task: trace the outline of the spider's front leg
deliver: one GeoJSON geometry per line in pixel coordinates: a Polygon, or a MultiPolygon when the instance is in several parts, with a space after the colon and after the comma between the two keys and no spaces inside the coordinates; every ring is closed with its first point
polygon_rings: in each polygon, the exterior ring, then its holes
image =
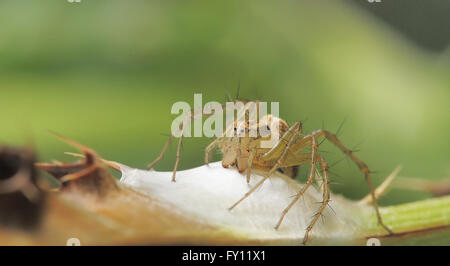
{"type": "MultiPolygon", "coordinates": [[[[180,126],[180,132],[181,132],[178,143],[176,158],[176,160],[173,172],[172,178],[172,182],[175,182],[175,179],[176,173],[180,159],[182,141],[183,139],[184,129],[185,122],[190,120],[190,115],[183,120],[183,122],[180,126]]],[[[162,159],[174,137],[173,133],[168,139],[159,156],[151,163],[147,166],[148,169],[152,169],[154,165],[162,159]]]]}
{"type": "Polygon", "coordinates": [[[170,144],[174,137],[172,134],[168,139],[160,154],[152,163],[148,164],[147,169],[152,169],[154,165],[162,159],[168,148],[170,144]]]}
{"type": "Polygon", "coordinates": [[[209,144],[208,145],[205,149],[205,164],[208,165],[210,161],[210,155],[212,151],[216,148],[219,142],[219,139],[215,139],[209,144]]]}
{"type": "MultiPolygon", "coordinates": [[[[186,116],[183,120],[183,121],[180,125],[179,129],[180,131],[180,135],[177,148],[176,159],[173,171],[172,177],[172,181],[175,182],[176,172],[177,171],[180,160],[181,154],[181,150],[185,127],[185,125],[186,125],[191,122],[191,119],[199,119],[197,118],[200,114],[200,118],[202,118],[202,116],[207,117],[211,116],[215,114],[215,112],[207,113],[205,113],[203,108],[198,108],[200,109],[192,109],[186,116]]],[[[174,137],[173,133],[169,138],[164,147],[161,153],[153,162],[148,165],[148,169],[150,169],[158,162],[162,159],[174,137]]],[[[224,105],[216,104],[218,105],[214,105],[217,107],[223,108],[224,105]]],[[[213,108],[214,104],[209,107],[213,108]]]]}
{"type": "Polygon", "coordinates": [[[274,147],[284,146],[283,150],[281,154],[274,165],[264,177],[240,199],[229,208],[230,211],[235,207],[252,193],[260,186],[282,165],[282,161],[284,160],[288,152],[288,148],[292,145],[299,134],[300,123],[296,122],[293,126],[290,127],[278,141],[274,147]]]}
{"type": "Polygon", "coordinates": [[[246,178],[248,185],[250,182],[251,172],[251,168],[253,164],[253,160],[256,154],[256,148],[252,150],[251,150],[249,154],[247,165],[247,171],[246,178]]]}
{"type": "Polygon", "coordinates": [[[173,171],[172,178],[172,182],[175,182],[176,172],[177,171],[180,160],[181,155],[181,151],[183,136],[184,126],[183,129],[179,138],[179,142],[178,142],[176,158],[175,165],[173,171]]]}

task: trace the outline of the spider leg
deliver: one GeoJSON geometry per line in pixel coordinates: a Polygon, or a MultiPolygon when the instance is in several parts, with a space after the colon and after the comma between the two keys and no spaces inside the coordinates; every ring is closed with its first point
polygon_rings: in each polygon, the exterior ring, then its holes
{"type": "Polygon", "coordinates": [[[312,136],[311,147],[311,156],[310,160],[311,160],[309,177],[308,178],[307,182],[296,196],[291,202],[283,211],[281,216],[275,227],[276,231],[279,228],[284,218],[289,211],[297,201],[298,201],[313,182],[315,177],[315,176],[316,154],[318,149],[317,141],[315,137],[316,136],[312,136]]]}
{"type": "Polygon", "coordinates": [[[178,143],[176,158],[176,159],[173,171],[172,178],[172,182],[175,182],[176,173],[180,160],[181,153],[181,149],[183,137],[183,135],[180,135],[180,137],[178,143]]]}
{"type": "MultiPolygon", "coordinates": [[[[198,119],[196,115],[203,115],[207,117],[214,115],[216,113],[213,112],[209,114],[205,114],[203,108],[200,108],[196,109],[192,109],[186,116],[182,123],[180,125],[181,134],[179,139],[178,144],[175,164],[172,177],[172,181],[175,182],[175,178],[177,169],[179,164],[181,151],[181,147],[184,133],[184,127],[186,123],[190,123],[191,119],[191,118],[196,119],[198,119]]],[[[165,145],[161,153],[153,162],[148,165],[148,169],[150,169],[158,162],[162,159],[174,137],[175,136],[171,135],[165,145]]],[[[223,104],[221,105],[217,105],[222,108],[226,105],[223,104]]]]}
{"type": "Polygon", "coordinates": [[[210,153],[215,149],[217,145],[219,140],[217,139],[213,140],[210,144],[209,143],[205,150],[205,164],[208,165],[209,163],[210,157],[210,153]]]}
{"type": "Polygon", "coordinates": [[[284,159],[288,152],[289,147],[290,147],[298,135],[297,132],[300,126],[300,122],[296,122],[283,136],[280,140],[279,140],[277,145],[283,145],[279,143],[284,143],[286,142],[286,138],[288,138],[287,145],[285,145],[284,149],[281,155],[278,159],[275,164],[263,178],[240,199],[229,208],[229,210],[231,210],[235,207],[252,193],[260,186],[264,183],[264,181],[270,177],[273,173],[275,171],[279,168],[283,159],[284,159]]]}
{"type": "Polygon", "coordinates": [[[170,144],[174,137],[172,134],[168,139],[163,149],[160,154],[152,163],[148,164],[147,169],[152,169],[154,165],[162,159],[168,148],[170,144]]]}
{"type": "Polygon", "coordinates": [[[330,195],[330,191],[328,181],[328,165],[324,158],[320,155],[320,164],[324,181],[323,180],[324,185],[323,190],[323,200],[320,207],[318,211],[314,216],[313,220],[312,221],[307,228],[303,239],[303,243],[304,245],[308,241],[309,235],[313,227],[320,217],[321,217],[324,210],[328,204],[329,203],[330,195]]]}
{"type": "Polygon", "coordinates": [[[372,199],[372,203],[375,210],[378,222],[390,235],[394,235],[393,234],[392,230],[384,224],[376,201],[376,197],[370,174],[370,170],[366,164],[356,156],[354,154],[351,150],[344,146],[342,142],[336,137],[336,135],[328,131],[322,129],[312,132],[311,135],[315,135],[317,138],[324,137],[334,144],[336,146],[354,162],[360,169],[364,173],[367,184],[368,183],[372,199]]]}
{"type": "Polygon", "coordinates": [[[253,162],[254,157],[256,153],[256,149],[252,149],[254,150],[251,150],[248,158],[247,168],[247,172],[246,177],[247,183],[250,183],[251,171],[251,169],[253,162]]]}
{"type": "MultiPolygon", "coordinates": [[[[176,160],[174,168],[172,177],[172,181],[175,182],[175,179],[176,173],[180,159],[181,150],[181,146],[183,137],[184,127],[181,130],[181,134],[178,143],[176,158],[176,160]]],[[[174,137],[175,136],[171,135],[165,145],[159,156],[151,163],[146,167],[149,169],[153,168],[154,165],[162,159],[168,148],[170,144],[174,137]]]]}
{"type": "Polygon", "coordinates": [[[291,146],[295,144],[297,141],[298,143],[297,138],[301,133],[301,122],[297,122],[291,126],[283,135],[272,148],[261,157],[261,160],[268,161],[279,159],[281,154],[285,151],[287,146],[289,146],[289,152],[292,152],[291,146]],[[292,136],[293,141],[289,144],[292,136]]]}

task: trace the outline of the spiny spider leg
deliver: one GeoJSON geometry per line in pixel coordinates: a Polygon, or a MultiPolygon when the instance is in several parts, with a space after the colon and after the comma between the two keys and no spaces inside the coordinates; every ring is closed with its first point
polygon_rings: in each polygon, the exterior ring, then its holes
{"type": "Polygon", "coordinates": [[[275,164],[265,176],[252,188],[240,199],[229,208],[229,210],[231,210],[235,207],[252,193],[260,186],[264,183],[264,181],[270,177],[280,166],[282,161],[288,153],[288,149],[295,140],[298,135],[297,132],[300,126],[300,122],[296,122],[283,136],[277,143],[277,145],[281,145],[285,142],[287,137],[289,139],[281,155],[275,164]]]}
{"type": "Polygon", "coordinates": [[[325,130],[321,129],[311,133],[310,135],[315,135],[317,138],[324,137],[336,146],[354,162],[360,169],[364,174],[369,187],[372,199],[372,203],[375,210],[378,222],[390,235],[394,234],[391,229],[384,224],[381,217],[376,199],[375,193],[370,174],[370,170],[366,164],[356,156],[354,154],[351,150],[344,146],[342,142],[335,136],[337,135],[325,130]]]}
{"type": "Polygon", "coordinates": [[[322,171],[324,185],[323,192],[323,200],[320,207],[318,211],[314,216],[313,220],[309,225],[306,230],[305,233],[303,240],[303,244],[307,244],[306,243],[309,237],[309,234],[315,224],[319,218],[322,214],[327,205],[328,205],[330,197],[330,192],[328,178],[328,165],[326,161],[323,157],[319,155],[320,160],[320,164],[322,171]]]}
{"type": "MultiPolygon", "coordinates": [[[[199,109],[192,109],[180,125],[181,134],[179,138],[177,149],[176,159],[173,171],[172,180],[174,183],[175,181],[176,173],[179,163],[181,155],[181,147],[184,133],[185,125],[190,122],[192,118],[196,119],[196,114],[200,113],[206,117],[208,117],[214,115],[214,111],[210,114],[204,114],[203,109],[203,108],[199,109]]],[[[148,165],[148,169],[151,169],[156,163],[162,159],[174,137],[175,136],[171,135],[165,145],[161,153],[152,163],[148,165]]],[[[222,108],[226,105],[223,104],[219,106],[223,107],[222,108]]]]}
{"type": "Polygon", "coordinates": [[[180,161],[181,151],[183,137],[184,127],[183,128],[181,132],[181,136],[180,134],[177,150],[176,159],[173,171],[172,178],[172,182],[175,182],[176,172],[180,161]]]}
{"type": "Polygon", "coordinates": [[[316,155],[318,148],[317,141],[315,137],[316,136],[311,136],[312,141],[311,142],[311,158],[310,171],[309,176],[307,182],[296,196],[291,202],[282,212],[282,214],[277,223],[275,227],[276,231],[279,228],[284,218],[289,211],[297,201],[298,201],[313,182],[315,177],[316,155]]]}
{"type": "Polygon", "coordinates": [[[248,158],[247,169],[246,179],[248,184],[250,183],[251,171],[252,163],[253,165],[253,160],[256,154],[256,147],[255,149],[251,150],[248,158]]]}
{"type": "Polygon", "coordinates": [[[210,144],[209,143],[205,150],[205,164],[208,165],[209,163],[210,158],[210,154],[216,147],[218,145],[219,139],[217,139],[213,140],[210,144]]]}
{"type": "MultiPolygon", "coordinates": [[[[187,116],[185,121],[181,125],[181,136],[180,134],[177,150],[175,165],[173,170],[172,181],[173,182],[175,182],[176,172],[179,164],[181,153],[181,148],[184,131],[185,127],[183,126],[187,123],[190,123],[190,120],[192,116],[195,120],[196,119],[196,115],[199,111],[200,112],[206,117],[208,117],[214,114],[215,113],[207,114],[205,115],[202,110],[197,110],[193,109],[190,114],[191,115],[187,116]]],[[[232,127],[231,126],[227,129],[227,133],[229,129],[230,131],[232,127]]],[[[226,105],[222,104],[221,107],[225,106],[226,105]]],[[[209,160],[209,154],[208,156],[208,162],[209,160]]],[[[218,143],[214,144],[215,145],[218,143]]]]}
{"type": "Polygon", "coordinates": [[[148,164],[147,169],[152,169],[154,165],[162,159],[168,148],[170,144],[174,137],[172,134],[168,139],[163,149],[160,154],[152,163],[148,164]]]}

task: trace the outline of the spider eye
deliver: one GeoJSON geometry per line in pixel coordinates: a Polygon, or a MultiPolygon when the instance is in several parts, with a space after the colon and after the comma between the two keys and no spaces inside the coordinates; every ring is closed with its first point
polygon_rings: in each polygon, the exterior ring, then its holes
{"type": "Polygon", "coordinates": [[[235,131],[238,129],[235,127],[234,130],[235,131]]]}

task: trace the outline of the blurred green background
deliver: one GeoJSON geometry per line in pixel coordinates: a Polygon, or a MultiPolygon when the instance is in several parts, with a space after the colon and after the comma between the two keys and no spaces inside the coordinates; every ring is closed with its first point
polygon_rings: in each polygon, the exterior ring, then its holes
{"type": "MultiPolygon", "coordinates": [[[[425,7],[403,2],[403,7],[384,0],[381,4],[364,1],[154,1],[82,0],[78,4],[61,0],[33,1],[1,0],[0,7],[0,141],[4,143],[24,144],[33,140],[43,162],[52,159],[70,161],[74,159],[62,154],[72,149],[49,134],[48,130],[55,131],[93,148],[105,158],[142,168],[158,155],[167,138],[174,115],[170,114],[172,104],[178,101],[193,103],[193,93],[203,93],[203,101],[225,101],[227,92],[234,96],[239,83],[242,98],[280,102],[280,115],[290,123],[301,119],[307,132],[322,127],[334,131],[346,120],[339,136],[350,147],[360,149],[359,155],[375,172],[375,183],[379,184],[398,164],[404,165],[401,176],[434,179],[449,178],[450,174],[450,114],[449,101],[450,97],[449,6],[447,1],[429,1],[429,7],[437,11],[436,16],[425,7]],[[423,12],[430,17],[414,16],[423,12]]],[[[369,192],[363,177],[350,161],[344,160],[332,168],[333,191],[354,199],[364,197],[369,192]]],[[[204,148],[210,139],[191,139],[185,140],[180,169],[202,165],[204,148]]],[[[426,193],[393,190],[381,200],[381,205],[394,204],[429,197],[426,193]]],[[[165,159],[155,167],[159,170],[170,170],[173,166],[176,148],[173,144],[165,159]]],[[[330,145],[322,145],[331,164],[343,158],[342,154],[330,145]]],[[[304,179],[303,170],[299,178],[304,179]]]]}

